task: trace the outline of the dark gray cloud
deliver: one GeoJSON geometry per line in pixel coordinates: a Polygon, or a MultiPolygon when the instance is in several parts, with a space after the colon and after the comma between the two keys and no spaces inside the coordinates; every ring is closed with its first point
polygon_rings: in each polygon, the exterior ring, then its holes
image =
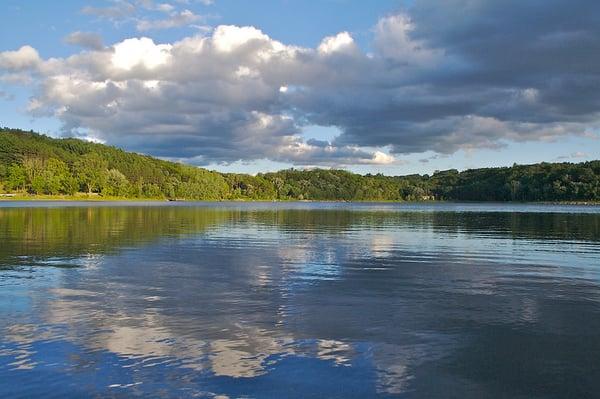
{"type": "MultiPolygon", "coordinates": [[[[158,44],[147,38],[129,39],[101,51],[84,52],[65,59],[40,60],[32,47],[0,54],[0,65],[10,74],[32,73],[40,84],[39,95],[33,100],[29,110],[35,115],[53,115],[63,122],[65,134],[81,134],[82,130],[115,145],[160,156],[199,163],[245,161],[266,158],[306,165],[381,163],[399,162],[389,155],[430,151],[448,155],[460,149],[499,148],[509,142],[548,141],[571,135],[597,135],[600,116],[600,2],[456,0],[443,1],[418,0],[403,13],[382,18],[373,29],[372,54],[361,50],[346,31],[325,39],[315,48],[302,48],[277,42],[254,27],[219,26],[208,36],[193,36],[174,43],[158,44]],[[301,131],[307,125],[336,126],[342,133],[331,141],[305,140],[301,131]]],[[[154,2],[137,3],[144,7],[156,7],[154,2]]],[[[173,15],[173,9],[164,10],[165,15],[173,15]]],[[[113,6],[127,8],[122,1],[113,6]]]]}
{"type": "Polygon", "coordinates": [[[418,1],[412,13],[415,25],[414,36],[422,40],[429,46],[442,49],[450,56],[458,57],[470,66],[467,74],[456,74],[441,75],[435,83],[458,87],[480,85],[487,87],[537,90],[538,100],[544,107],[539,109],[544,116],[535,115],[530,118],[560,121],[570,117],[598,110],[599,97],[593,93],[598,86],[600,73],[600,3],[591,1],[566,1],[546,0],[522,1],[510,0],[506,1],[456,0],[445,1],[442,5],[430,0],[418,1]]]}
{"type": "Polygon", "coordinates": [[[598,127],[600,98],[600,2],[454,0],[446,1],[418,0],[404,16],[386,18],[378,24],[376,42],[379,55],[387,59],[385,71],[375,69],[374,73],[387,78],[387,87],[371,86],[348,86],[341,90],[327,91],[311,91],[298,101],[305,105],[315,104],[310,115],[318,122],[333,123],[344,131],[337,143],[378,146],[389,145],[398,153],[420,152],[427,149],[447,153],[466,147],[499,147],[507,140],[535,140],[570,134],[585,134],[598,127]],[[410,55],[420,50],[425,61],[419,71],[411,71],[406,68],[415,59],[410,55]],[[394,73],[398,68],[406,73],[397,80],[394,73]]]}

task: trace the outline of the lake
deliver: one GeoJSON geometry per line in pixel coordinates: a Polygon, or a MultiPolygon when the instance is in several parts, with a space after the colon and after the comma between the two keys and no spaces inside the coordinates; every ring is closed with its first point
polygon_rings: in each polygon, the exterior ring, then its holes
{"type": "Polygon", "coordinates": [[[586,398],[600,393],[600,207],[507,204],[189,203],[0,202],[0,398],[56,397],[313,398],[586,398]]]}

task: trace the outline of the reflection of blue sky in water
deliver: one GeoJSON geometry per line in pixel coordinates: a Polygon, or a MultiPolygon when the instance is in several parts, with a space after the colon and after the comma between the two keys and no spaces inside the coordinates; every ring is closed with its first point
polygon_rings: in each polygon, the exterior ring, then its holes
{"type": "MultiPolygon", "coordinates": [[[[493,371],[500,380],[512,381],[511,368],[503,363],[502,356],[510,356],[521,373],[534,379],[547,372],[550,390],[554,373],[574,377],[565,366],[586,364],[586,357],[599,353],[597,335],[600,292],[598,285],[598,244],[575,234],[571,240],[520,231],[475,229],[477,215],[436,220],[429,216],[348,214],[310,218],[302,211],[281,220],[264,213],[243,214],[196,234],[174,234],[136,247],[130,244],[115,253],[14,259],[16,267],[0,271],[0,331],[0,382],[0,393],[23,392],[32,396],[49,390],[59,396],[69,392],[111,394],[127,396],[165,390],[168,396],[200,396],[302,397],[313,391],[324,397],[363,397],[402,394],[430,398],[452,388],[466,397],[498,396],[498,389],[484,372],[493,371]],[[498,347],[485,356],[492,335],[498,347]],[[521,357],[511,350],[529,346],[521,357]],[[544,368],[545,364],[555,364],[555,369],[544,368]],[[567,351],[580,357],[568,358],[567,351]]],[[[517,394],[531,394],[518,380],[511,389],[517,394]]]]}

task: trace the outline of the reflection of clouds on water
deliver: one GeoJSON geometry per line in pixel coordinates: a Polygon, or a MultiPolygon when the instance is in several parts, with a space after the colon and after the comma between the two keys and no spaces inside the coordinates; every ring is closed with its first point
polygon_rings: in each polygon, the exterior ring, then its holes
{"type": "Polygon", "coordinates": [[[539,319],[539,311],[537,302],[529,298],[524,298],[522,301],[522,305],[520,313],[520,317],[522,321],[529,323],[536,323],[539,319]]]}
{"type": "Polygon", "coordinates": [[[376,234],[372,234],[370,238],[371,242],[370,245],[370,249],[373,256],[380,257],[386,257],[390,255],[392,251],[396,248],[396,241],[394,236],[389,231],[387,234],[384,232],[379,232],[376,234]]]}
{"type": "Polygon", "coordinates": [[[404,393],[410,390],[410,384],[416,378],[415,374],[419,368],[424,364],[437,362],[457,349],[457,342],[450,337],[437,336],[425,336],[416,339],[415,342],[408,342],[403,344],[378,343],[371,348],[373,363],[377,375],[376,388],[378,392],[395,395],[404,393]]]}
{"type": "Polygon", "coordinates": [[[283,265],[287,266],[292,265],[302,265],[308,262],[312,255],[310,252],[310,246],[305,244],[303,245],[283,245],[278,248],[278,255],[281,259],[283,265]]]}
{"type": "Polygon", "coordinates": [[[86,296],[83,290],[54,290],[58,298],[50,302],[46,314],[50,324],[70,324],[67,338],[78,344],[97,351],[106,350],[128,359],[138,359],[140,366],[146,367],[150,364],[165,362],[179,361],[181,367],[199,371],[207,369],[216,375],[236,377],[253,377],[264,373],[264,361],[269,355],[291,352],[291,347],[285,347],[292,339],[276,339],[271,336],[271,332],[250,326],[244,326],[237,324],[219,325],[221,338],[201,340],[201,332],[191,335],[189,331],[174,331],[173,326],[181,325],[185,321],[166,314],[154,313],[138,313],[139,309],[119,309],[113,312],[103,309],[101,303],[93,299],[97,296],[86,296]],[[88,330],[87,334],[81,330],[88,330]]]}
{"type": "MultiPolygon", "coordinates": [[[[137,360],[140,367],[146,367],[155,363],[171,363],[177,361],[180,367],[201,371],[206,370],[218,376],[241,377],[249,378],[264,374],[267,366],[266,359],[272,355],[293,354],[293,337],[274,333],[270,330],[261,329],[232,319],[226,324],[221,320],[215,327],[219,331],[208,334],[205,340],[201,339],[203,333],[190,330],[177,331],[177,326],[185,326],[185,321],[172,315],[160,313],[139,313],[143,309],[120,307],[114,303],[107,305],[98,294],[86,290],[64,289],[56,289],[51,291],[56,298],[49,302],[45,314],[48,323],[54,325],[69,325],[68,335],[60,337],[95,351],[109,351],[127,359],[137,360]]],[[[127,286],[114,293],[123,296],[128,292],[127,286]]],[[[146,297],[151,303],[160,302],[160,297],[146,297]]]]}
{"type": "Polygon", "coordinates": [[[293,347],[289,344],[293,343],[293,339],[289,338],[279,339],[272,339],[271,332],[257,329],[252,329],[252,331],[244,331],[244,335],[248,334],[245,338],[235,339],[236,340],[217,339],[210,342],[209,349],[209,356],[211,369],[214,374],[218,376],[243,377],[248,378],[254,377],[265,374],[267,366],[266,359],[272,355],[278,355],[293,354],[293,347]]]}
{"type": "Polygon", "coordinates": [[[316,355],[319,359],[326,360],[331,360],[335,362],[335,364],[348,366],[351,361],[351,357],[354,351],[351,345],[341,341],[333,340],[317,340],[317,351],[316,355]]]}
{"type": "MultiPolygon", "coordinates": [[[[139,360],[138,366],[145,367],[151,364],[169,363],[173,358],[182,361],[182,367],[199,371],[205,368],[199,360],[203,353],[203,342],[188,338],[180,338],[174,339],[171,331],[148,324],[143,324],[134,327],[107,325],[111,330],[96,335],[87,342],[82,343],[96,350],[106,350],[125,358],[139,360]]],[[[148,322],[152,322],[152,317],[144,317],[148,322]]]]}
{"type": "Polygon", "coordinates": [[[398,364],[390,365],[383,368],[381,364],[378,364],[378,371],[377,388],[378,392],[382,392],[390,394],[400,394],[406,391],[411,379],[413,378],[406,365],[398,364]]]}
{"type": "Polygon", "coordinates": [[[326,280],[339,278],[342,271],[340,265],[340,255],[336,249],[331,246],[323,244],[319,244],[321,237],[315,236],[304,237],[301,242],[294,242],[289,245],[279,247],[278,252],[282,264],[300,280],[326,280]]]}
{"type": "Polygon", "coordinates": [[[30,324],[14,324],[7,327],[4,331],[4,335],[5,347],[0,346],[0,356],[10,356],[14,358],[14,361],[8,365],[16,370],[27,370],[34,369],[38,363],[32,360],[32,356],[36,353],[32,348],[32,344],[37,341],[44,338],[44,337],[37,334],[37,326],[30,324]],[[16,346],[8,349],[6,343],[16,344],[16,346]]]}
{"type": "MultiPolygon", "coordinates": [[[[246,315],[233,309],[253,301],[252,289],[231,289],[239,282],[243,282],[243,286],[252,287],[256,281],[258,286],[285,285],[290,276],[281,274],[276,263],[261,268],[256,279],[250,278],[256,268],[234,270],[241,275],[229,275],[228,282],[218,290],[210,286],[189,298],[190,304],[180,301],[178,287],[164,286],[154,295],[137,296],[141,279],[152,284],[154,272],[169,273],[175,268],[191,272],[194,279],[202,277],[194,271],[198,263],[164,262],[159,257],[152,260],[154,270],[143,276],[133,276],[121,268],[131,263],[127,260],[107,256],[97,268],[86,269],[88,280],[79,281],[76,288],[56,288],[49,290],[50,300],[36,296],[46,324],[66,326],[60,334],[60,339],[66,339],[91,351],[108,351],[124,358],[136,360],[141,365],[178,362],[179,367],[200,371],[206,370],[217,376],[252,378],[266,373],[269,357],[275,355],[279,357],[289,355],[310,356],[342,365],[350,362],[351,346],[338,340],[309,340],[300,345],[293,335],[286,331],[286,317],[294,317],[286,312],[284,290],[280,299],[270,298],[266,311],[273,311],[273,319],[278,321],[270,328],[262,328],[246,319],[246,315]],[[224,306],[217,304],[228,291],[233,301],[227,300],[233,311],[227,317],[220,315],[221,309],[211,315],[210,308],[204,308],[205,316],[178,316],[176,306],[188,306],[197,301],[199,306],[224,306]],[[112,279],[106,283],[99,276],[111,272],[112,279]],[[113,265],[115,273],[105,270],[108,264],[113,265]],[[204,336],[201,328],[210,325],[204,336]],[[193,325],[195,319],[200,323],[196,329],[193,325]],[[271,307],[278,302],[280,307],[271,307]]],[[[292,274],[306,272],[297,270],[297,265],[303,265],[307,258],[289,256],[310,253],[305,250],[286,252],[273,248],[281,262],[295,265],[287,271],[292,274]]],[[[246,253],[244,259],[252,264],[255,255],[246,253]]],[[[222,273],[211,267],[208,274],[222,273]]],[[[160,256],[168,255],[159,249],[160,256]]],[[[339,261],[330,257],[331,262],[339,261]]]]}
{"type": "MultiPolygon", "coordinates": [[[[70,335],[62,337],[96,351],[109,351],[125,358],[139,360],[139,365],[144,367],[157,363],[168,363],[177,360],[180,367],[201,371],[207,370],[217,376],[252,378],[266,373],[268,365],[267,359],[273,355],[282,356],[295,354],[300,355],[310,355],[326,361],[333,361],[337,364],[348,364],[351,359],[347,356],[352,350],[351,346],[340,341],[328,340],[318,340],[307,345],[302,343],[303,351],[298,352],[295,347],[297,343],[291,335],[287,336],[273,331],[233,322],[227,325],[219,325],[219,338],[203,340],[182,334],[167,327],[183,322],[163,314],[125,314],[121,312],[110,314],[102,310],[93,299],[97,296],[85,290],[57,289],[52,292],[58,298],[50,303],[46,313],[49,323],[62,325],[72,323],[69,327],[70,335]],[[89,329],[90,334],[83,334],[81,329],[89,329]]],[[[35,331],[32,325],[31,337],[35,331]]],[[[22,345],[27,341],[19,340],[22,345]]]]}

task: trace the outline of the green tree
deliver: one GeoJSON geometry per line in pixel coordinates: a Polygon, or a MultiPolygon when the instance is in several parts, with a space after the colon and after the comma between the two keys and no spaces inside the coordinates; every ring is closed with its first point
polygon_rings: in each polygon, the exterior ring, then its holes
{"type": "Polygon", "coordinates": [[[116,169],[111,169],[106,172],[106,176],[103,182],[104,183],[101,191],[103,195],[107,196],[126,197],[128,196],[131,190],[131,186],[128,180],[123,173],[116,169]]]}
{"type": "Polygon", "coordinates": [[[163,198],[164,196],[160,189],[160,188],[157,184],[151,183],[144,183],[142,187],[142,192],[144,197],[149,198],[163,198]]]}
{"type": "Polygon", "coordinates": [[[45,168],[41,176],[43,180],[43,189],[46,194],[56,195],[60,193],[66,193],[71,190],[68,190],[69,181],[71,176],[67,165],[63,161],[52,158],[45,163],[45,168]]]}
{"type": "Polygon", "coordinates": [[[89,195],[93,192],[99,192],[104,185],[104,180],[106,176],[106,171],[108,167],[108,162],[95,153],[89,153],[82,156],[75,164],[75,170],[77,179],[87,192],[89,195]]]}
{"type": "Polygon", "coordinates": [[[45,171],[45,163],[43,159],[35,157],[28,157],[23,160],[23,165],[27,178],[29,189],[30,192],[34,194],[43,194],[45,185],[45,179],[43,175],[45,171]]]}
{"type": "Polygon", "coordinates": [[[6,189],[12,191],[24,191],[27,179],[26,173],[24,168],[20,165],[16,164],[11,164],[7,169],[6,185],[6,189]]]}

